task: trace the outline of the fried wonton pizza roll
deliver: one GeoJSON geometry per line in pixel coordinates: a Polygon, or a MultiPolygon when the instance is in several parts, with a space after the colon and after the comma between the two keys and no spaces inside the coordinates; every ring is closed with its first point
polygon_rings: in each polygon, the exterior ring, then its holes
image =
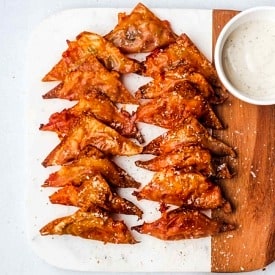
{"type": "Polygon", "coordinates": [[[226,161],[219,158],[213,158],[208,150],[202,148],[198,146],[186,146],[172,152],[158,156],[154,157],[151,159],[144,161],[139,160],[135,162],[136,166],[153,171],[161,171],[164,169],[173,167],[177,169],[182,169],[188,172],[196,171],[202,174],[207,177],[212,177],[220,179],[228,179],[232,177],[232,174],[230,170],[226,161]]]}
{"type": "Polygon", "coordinates": [[[91,113],[99,120],[118,131],[121,135],[126,137],[133,138],[137,139],[140,143],[144,142],[143,138],[134,120],[134,117],[129,114],[126,110],[120,109],[104,95],[96,92],[91,94],[89,98],[81,98],[78,103],[69,109],[65,109],[60,112],[57,112],[51,115],[47,124],[41,124],[40,130],[49,131],[53,131],[57,133],[60,138],[67,136],[69,131],[77,122],[80,116],[85,115],[85,113],[91,113]]]}
{"type": "Polygon", "coordinates": [[[78,100],[83,97],[88,98],[92,97],[94,92],[102,93],[109,97],[110,100],[114,102],[121,103],[137,104],[138,102],[122,83],[119,78],[119,74],[114,72],[110,72],[91,54],[84,63],[80,65],[77,69],[68,73],[64,78],[62,82],[42,96],[44,99],[57,98],[72,100],[78,100]]]}
{"type": "Polygon", "coordinates": [[[126,15],[126,13],[118,13],[118,23],[112,31],[105,36],[106,39],[110,41],[122,51],[126,53],[131,53],[150,52],[157,48],[166,46],[175,41],[176,36],[173,32],[168,21],[164,20],[160,20],[157,16],[144,5],[140,3],[131,11],[130,15],[126,15]]]}
{"type": "Polygon", "coordinates": [[[63,52],[61,60],[44,76],[43,81],[53,81],[57,80],[62,81],[68,73],[76,70],[88,57],[92,55],[96,57],[108,70],[112,70],[116,71],[120,73],[129,73],[138,71],[140,69],[140,65],[138,61],[132,59],[121,53],[119,49],[110,42],[98,34],[90,32],[84,31],[78,35],[74,41],[67,41],[68,46],[67,50],[63,52]]]}
{"type": "Polygon", "coordinates": [[[211,108],[207,101],[201,96],[196,96],[193,98],[186,98],[182,96],[176,92],[172,92],[163,95],[163,96],[153,99],[146,103],[139,106],[136,113],[136,121],[143,122],[156,125],[164,128],[171,129],[181,126],[187,118],[194,117],[201,120],[204,125],[210,128],[217,129],[223,129],[222,124],[211,108]]]}
{"type": "Polygon", "coordinates": [[[81,152],[86,146],[91,145],[97,148],[104,153],[108,155],[123,155],[128,156],[140,154],[142,151],[142,147],[136,144],[131,140],[120,135],[118,132],[111,128],[100,122],[91,115],[85,115],[80,118],[78,122],[53,150],[50,153],[42,163],[45,167],[53,165],[62,165],[78,158],[78,157],[81,152]]]}
{"type": "Polygon", "coordinates": [[[216,88],[225,90],[221,82],[218,77],[217,73],[214,67],[210,61],[202,54],[196,46],[186,34],[182,34],[177,38],[176,42],[171,44],[163,50],[156,50],[151,53],[146,59],[143,65],[144,69],[144,75],[153,77],[153,78],[160,74],[176,67],[182,64],[187,65],[194,68],[198,73],[202,74],[209,83],[216,88]]]}
{"type": "Polygon", "coordinates": [[[179,169],[183,169],[192,171],[194,170],[200,172],[206,176],[210,176],[214,174],[214,173],[211,161],[212,159],[210,152],[206,149],[202,149],[201,147],[197,146],[187,146],[189,147],[184,147],[177,151],[155,157],[149,160],[143,161],[139,160],[135,162],[136,166],[153,171],[161,171],[164,169],[173,167],[179,169]]]}
{"type": "Polygon", "coordinates": [[[198,121],[198,120],[193,117],[185,121],[185,123],[180,127],[175,129],[170,130],[158,137],[153,140],[148,144],[144,146],[143,153],[146,153],[156,155],[166,154],[175,150],[179,150],[183,147],[193,145],[198,145],[209,150],[212,153],[219,156],[223,156],[228,155],[232,157],[236,157],[236,154],[232,148],[223,142],[211,136],[208,132],[198,121]]]}
{"type": "Polygon", "coordinates": [[[161,127],[169,129],[177,127],[181,125],[188,117],[193,116],[198,118],[203,114],[204,110],[204,102],[201,98],[191,99],[186,99],[181,96],[175,92],[156,98],[151,100],[139,106],[136,113],[136,122],[144,122],[149,124],[153,124],[161,127]]]}
{"type": "Polygon", "coordinates": [[[140,191],[136,191],[133,193],[137,198],[138,200],[145,199],[155,201],[166,204],[170,204],[178,206],[190,206],[197,209],[210,209],[223,208],[225,212],[230,212],[231,210],[230,204],[223,198],[220,188],[203,175],[197,172],[186,172],[172,168],[168,168],[155,173],[150,183],[144,186],[140,191]]]}
{"type": "Polygon", "coordinates": [[[135,180],[124,170],[108,158],[102,158],[84,157],[80,159],[67,165],[63,166],[57,171],[50,174],[48,178],[44,181],[43,187],[62,187],[66,185],[74,185],[79,186],[82,181],[89,179],[95,175],[100,173],[110,184],[116,187],[128,188],[138,188],[141,184],[135,180]]]}
{"type": "Polygon", "coordinates": [[[224,102],[228,98],[228,94],[224,86],[220,83],[216,86],[209,81],[202,73],[197,71],[194,67],[190,67],[190,65],[180,64],[174,68],[170,69],[164,73],[164,78],[167,78],[167,80],[186,80],[194,86],[199,93],[199,94],[206,98],[207,98],[208,102],[212,104],[220,104],[224,102]]]}
{"type": "Polygon", "coordinates": [[[140,87],[135,94],[135,98],[143,98],[148,99],[158,97],[168,92],[176,91],[180,94],[184,96],[189,98],[199,94],[200,95],[207,99],[212,103],[216,103],[213,99],[214,95],[214,91],[211,85],[207,81],[203,75],[195,71],[195,69],[189,66],[184,65],[180,65],[175,68],[155,76],[153,80],[146,84],[140,87]]]}
{"type": "Polygon", "coordinates": [[[67,234],[84,238],[89,239],[101,241],[105,243],[126,244],[135,244],[136,241],[131,234],[129,230],[123,221],[119,221],[115,220],[107,214],[107,213],[97,209],[93,209],[92,211],[86,212],[79,210],[71,215],[55,219],[40,229],[41,235],[63,235],[67,234]]]}
{"type": "Polygon", "coordinates": [[[216,235],[223,232],[234,230],[235,226],[224,222],[219,220],[215,220],[210,218],[204,214],[196,210],[192,210],[183,208],[179,208],[177,209],[163,212],[161,217],[157,220],[150,223],[144,223],[140,225],[131,228],[135,230],[142,234],[147,234],[162,240],[173,240],[190,239],[206,237],[216,235]]]}
{"type": "Polygon", "coordinates": [[[92,207],[96,206],[105,210],[112,213],[119,213],[123,214],[136,215],[141,219],[142,212],[136,205],[129,201],[119,196],[113,192],[104,178],[100,174],[96,174],[88,180],[83,181],[80,186],[67,185],[54,193],[49,197],[51,203],[67,205],[79,207],[86,211],[92,207]]]}

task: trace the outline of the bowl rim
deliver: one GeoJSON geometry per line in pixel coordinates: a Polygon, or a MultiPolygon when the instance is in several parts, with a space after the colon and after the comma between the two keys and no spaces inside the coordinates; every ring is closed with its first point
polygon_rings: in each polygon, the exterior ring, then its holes
{"type": "MultiPolygon", "coordinates": [[[[235,28],[234,27],[238,22],[242,18],[247,16],[250,14],[256,13],[261,11],[274,12],[275,13],[275,6],[259,6],[244,10],[239,13],[229,20],[225,25],[221,31],[217,39],[214,51],[214,63],[219,77],[221,81],[227,90],[234,96],[243,101],[251,104],[260,105],[271,105],[275,104],[275,95],[273,99],[257,99],[244,94],[233,86],[227,77],[224,71],[222,64],[222,54],[223,48],[225,41],[230,34],[235,28]]],[[[275,22],[275,15],[274,19],[275,22]]]]}

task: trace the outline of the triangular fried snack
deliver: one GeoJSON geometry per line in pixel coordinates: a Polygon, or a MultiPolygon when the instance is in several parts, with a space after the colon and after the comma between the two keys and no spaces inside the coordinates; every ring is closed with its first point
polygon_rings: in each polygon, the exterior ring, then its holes
{"type": "Polygon", "coordinates": [[[123,214],[136,215],[141,219],[142,212],[138,207],[131,202],[119,196],[111,190],[108,184],[105,180],[100,174],[95,174],[97,175],[92,176],[87,180],[83,181],[80,186],[68,185],[60,189],[54,193],[49,197],[51,203],[67,205],[79,207],[86,211],[92,207],[98,207],[112,213],[119,213],[123,214]]]}
{"type": "Polygon", "coordinates": [[[100,122],[95,118],[91,115],[84,115],[86,116],[81,116],[78,122],[53,150],[50,153],[42,163],[45,167],[53,165],[62,165],[77,159],[82,150],[87,146],[91,145],[95,147],[107,155],[120,155],[129,156],[138,154],[142,152],[142,147],[136,144],[131,140],[120,135],[118,132],[111,128],[100,122]]]}
{"type": "Polygon", "coordinates": [[[136,60],[129,58],[125,55],[121,53],[119,49],[115,47],[112,43],[108,41],[98,34],[93,33],[85,31],[77,36],[75,41],[67,41],[68,46],[67,50],[63,52],[61,60],[44,76],[43,81],[53,81],[58,80],[62,81],[68,73],[76,70],[88,57],[92,55],[96,57],[100,62],[102,62],[107,69],[116,71],[120,73],[129,73],[138,71],[140,68],[140,64],[136,60]]]}
{"type": "Polygon", "coordinates": [[[163,212],[161,217],[157,220],[150,223],[144,223],[140,225],[131,228],[135,230],[142,234],[147,234],[153,236],[162,240],[173,240],[190,239],[206,237],[216,235],[223,232],[234,230],[235,226],[232,224],[228,224],[224,222],[219,220],[215,220],[210,218],[204,214],[196,210],[192,210],[183,208],[176,208],[178,209],[163,212]]]}
{"type": "Polygon", "coordinates": [[[198,118],[203,114],[204,108],[204,102],[201,98],[193,99],[186,99],[174,92],[174,93],[165,94],[165,95],[151,100],[139,106],[136,112],[136,121],[156,125],[168,129],[172,129],[181,125],[188,117],[193,116],[198,118]]]}
{"type": "Polygon", "coordinates": [[[198,146],[187,146],[189,147],[184,147],[177,151],[171,152],[167,154],[161,155],[148,160],[143,161],[139,160],[135,162],[136,166],[152,171],[162,171],[165,169],[173,167],[177,169],[183,169],[186,171],[197,171],[201,173],[206,176],[210,176],[214,174],[212,163],[212,158],[209,150],[204,149],[198,146]]]}
{"type": "Polygon", "coordinates": [[[223,156],[228,155],[232,157],[236,157],[236,154],[232,148],[221,141],[211,136],[205,128],[193,117],[187,119],[181,127],[174,129],[170,130],[162,135],[156,138],[144,147],[143,153],[145,153],[157,155],[166,154],[175,150],[179,150],[183,147],[193,145],[197,145],[210,150],[214,154],[219,156],[223,156]]]}
{"type": "Polygon", "coordinates": [[[84,157],[68,165],[62,166],[58,171],[51,173],[44,183],[42,187],[62,187],[66,185],[74,185],[78,186],[84,181],[100,173],[110,184],[116,187],[122,187],[139,188],[140,183],[136,181],[124,170],[114,163],[114,162],[107,158],[88,157],[84,157]]]}
{"type": "Polygon", "coordinates": [[[165,128],[169,129],[173,129],[182,125],[186,119],[190,117],[194,117],[198,119],[202,117],[202,123],[211,128],[218,129],[222,129],[223,127],[221,123],[213,111],[210,106],[204,98],[200,96],[196,96],[193,98],[185,98],[176,92],[172,92],[163,95],[162,97],[155,98],[148,102],[144,104],[139,106],[136,113],[136,121],[143,122],[156,125],[165,128]]]}
{"type": "Polygon", "coordinates": [[[213,88],[207,81],[203,75],[199,73],[193,68],[189,66],[182,64],[178,66],[165,72],[155,76],[153,80],[146,84],[140,87],[135,93],[135,97],[139,99],[142,98],[149,99],[157,97],[169,92],[176,91],[183,96],[188,98],[193,97],[196,95],[200,95],[207,99],[209,103],[214,104],[219,104],[223,102],[228,96],[223,97],[223,98],[216,96],[213,88]]]}
{"type": "Polygon", "coordinates": [[[190,82],[185,79],[177,79],[167,78],[166,79],[165,74],[161,74],[151,81],[144,85],[140,87],[139,88],[135,93],[135,97],[138,99],[151,99],[156,98],[162,96],[167,93],[170,93],[175,91],[181,95],[185,97],[190,98],[195,96],[199,94],[198,93],[196,89],[192,86],[190,82]]]}
{"type": "Polygon", "coordinates": [[[212,157],[209,151],[198,146],[185,146],[187,147],[182,147],[178,150],[173,151],[169,153],[154,157],[151,159],[143,161],[139,160],[135,162],[137,166],[148,170],[155,171],[161,171],[164,169],[173,167],[177,169],[181,169],[188,172],[196,171],[207,177],[212,177],[220,179],[228,179],[232,177],[232,174],[225,160],[223,160],[220,158],[216,158],[212,157]]]}
{"type": "Polygon", "coordinates": [[[198,73],[202,74],[205,78],[214,88],[218,88],[225,91],[225,89],[218,77],[217,73],[214,67],[210,61],[202,54],[196,46],[186,34],[182,34],[177,38],[176,42],[171,44],[163,50],[155,50],[148,56],[143,64],[144,72],[143,74],[147,76],[155,77],[160,74],[176,67],[183,64],[194,68],[198,73]]]}
{"type": "Polygon", "coordinates": [[[93,211],[86,212],[79,210],[71,215],[55,219],[40,229],[41,235],[63,235],[68,234],[88,239],[96,240],[101,241],[105,243],[126,244],[135,244],[136,241],[131,234],[129,230],[123,221],[117,221],[110,217],[107,213],[97,209],[93,209],[93,211]]]}
{"type": "Polygon", "coordinates": [[[41,124],[40,130],[49,131],[53,131],[57,133],[59,137],[63,137],[67,135],[69,131],[74,125],[77,121],[80,116],[86,113],[91,113],[99,120],[118,131],[121,135],[126,137],[135,138],[141,143],[144,141],[142,136],[135,123],[134,118],[126,110],[120,109],[104,95],[96,92],[91,94],[89,98],[81,98],[78,103],[69,109],[65,109],[60,112],[57,112],[51,115],[47,124],[41,124]]]}
{"type": "Polygon", "coordinates": [[[139,2],[129,15],[126,15],[126,13],[118,13],[118,23],[112,31],[105,36],[106,39],[110,41],[122,51],[126,53],[131,53],[150,52],[157,48],[160,48],[166,46],[175,41],[177,36],[173,32],[169,23],[167,20],[161,20],[151,11],[143,4],[139,2]]]}
{"type": "Polygon", "coordinates": [[[155,173],[151,181],[140,190],[133,193],[137,198],[138,200],[145,199],[155,201],[166,204],[170,204],[178,206],[186,206],[198,209],[210,209],[223,208],[227,212],[231,211],[230,205],[223,197],[219,186],[213,184],[208,178],[197,172],[186,172],[182,170],[178,170],[173,168],[168,168],[155,173]]]}
{"type": "Polygon", "coordinates": [[[113,102],[135,104],[139,103],[126,88],[119,79],[119,75],[117,73],[111,72],[105,69],[103,65],[101,65],[95,57],[91,55],[87,59],[84,63],[79,66],[76,70],[68,73],[64,78],[63,82],[60,83],[55,87],[42,96],[44,99],[57,98],[72,100],[78,100],[83,97],[88,98],[92,97],[94,92],[98,93],[102,93],[109,97],[113,102]]]}

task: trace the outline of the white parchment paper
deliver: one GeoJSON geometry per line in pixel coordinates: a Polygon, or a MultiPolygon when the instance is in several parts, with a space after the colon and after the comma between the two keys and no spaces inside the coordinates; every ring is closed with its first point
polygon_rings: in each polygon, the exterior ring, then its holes
{"type": "MultiPolygon", "coordinates": [[[[71,236],[40,236],[39,229],[53,219],[76,212],[76,208],[57,205],[52,205],[47,198],[56,190],[52,188],[41,188],[41,185],[51,172],[59,168],[57,167],[43,168],[41,162],[58,143],[58,139],[54,133],[41,132],[38,130],[40,123],[45,123],[53,112],[60,111],[66,107],[73,105],[73,102],[57,99],[43,100],[42,95],[58,83],[41,83],[42,78],[60,58],[62,53],[67,48],[66,39],[73,40],[83,30],[104,34],[108,33],[117,22],[117,12],[131,10],[115,9],[90,8],[68,10],[52,16],[41,23],[32,34],[28,55],[29,67],[28,71],[29,79],[28,102],[28,193],[28,229],[30,243],[38,255],[52,265],[67,269],[91,271],[145,271],[150,272],[171,271],[210,271],[211,261],[211,238],[167,242],[133,232],[134,237],[141,242],[134,245],[124,245],[104,244],[100,242],[71,236]]],[[[211,61],[212,45],[212,10],[158,9],[152,9],[160,18],[169,20],[174,31],[178,34],[185,32],[211,61]]],[[[121,216],[129,227],[147,221],[151,221],[159,217],[158,204],[153,202],[145,201],[136,201],[132,195],[133,189],[121,190],[121,195],[136,203],[145,212],[143,220],[138,221],[136,217],[121,216]]],[[[152,177],[152,173],[135,166],[134,161],[142,156],[117,158],[117,163],[143,185],[147,184],[152,177]]],[[[147,142],[162,133],[163,129],[143,124],[138,124],[147,142]]],[[[142,77],[131,74],[125,78],[125,85],[132,91],[148,80],[142,77]]]]}

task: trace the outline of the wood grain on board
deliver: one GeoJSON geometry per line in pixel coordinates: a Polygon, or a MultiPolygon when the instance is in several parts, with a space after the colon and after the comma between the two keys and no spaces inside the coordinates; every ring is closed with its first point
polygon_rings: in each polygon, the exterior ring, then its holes
{"type": "MultiPolygon", "coordinates": [[[[211,264],[213,272],[236,272],[256,270],[263,268],[275,260],[275,141],[275,105],[267,106],[257,106],[242,102],[230,95],[229,98],[217,111],[219,115],[228,128],[222,131],[217,132],[214,134],[231,145],[236,149],[238,156],[235,160],[229,160],[236,175],[231,180],[225,180],[221,183],[225,196],[229,198],[234,208],[232,214],[225,214],[217,210],[213,212],[213,217],[220,217],[227,221],[232,222],[237,225],[237,229],[233,231],[212,238],[212,257],[211,264]]],[[[213,49],[217,38],[225,23],[237,13],[236,11],[218,10],[213,10],[213,49]]]]}

